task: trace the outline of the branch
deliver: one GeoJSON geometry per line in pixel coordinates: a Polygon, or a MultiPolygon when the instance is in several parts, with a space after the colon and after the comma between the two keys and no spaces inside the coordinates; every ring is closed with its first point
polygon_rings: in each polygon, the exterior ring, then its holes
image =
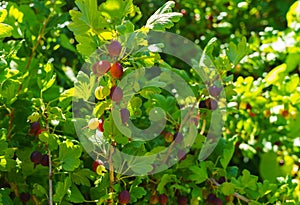
{"type": "MultiPolygon", "coordinates": [[[[113,193],[114,190],[113,187],[115,179],[114,178],[114,168],[112,160],[112,156],[114,151],[114,148],[112,147],[110,148],[109,159],[109,170],[110,186],[110,193],[113,193]]],[[[113,196],[109,201],[109,205],[113,205],[114,203],[113,196]]]]}
{"type": "MultiPolygon", "coordinates": [[[[250,199],[249,199],[244,196],[239,194],[240,193],[234,192],[233,196],[247,203],[251,202],[250,201],[250,199]]],[[[218,183],[214,178],[210,178],[210,180],[214,185],[218,187],[222,185],[218,183]]]]}

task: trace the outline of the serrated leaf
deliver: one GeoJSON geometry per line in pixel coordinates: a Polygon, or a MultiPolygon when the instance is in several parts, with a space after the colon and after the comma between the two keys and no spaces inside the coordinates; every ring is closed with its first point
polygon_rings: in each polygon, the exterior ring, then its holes
{"type": "Polygon", "coordinates": [[[257,185],[256,185],[258,178],[257,176],[251,175],[249,171],[245,169],[242,172],[243,175],[240,178],[241,183],[243,186],[248,188],[252,190],[256,190],[257,189],[257,185]]]}
{"type": "Polygon", "coordinates": [[[48,119],[51,120],[60,120],[58,121],[64,120],[62,121],[66,120],[66,118],[61,109],[62,108],[56,107],[51,107],[48,114],[48,119]]]}
{"type": "Polygon", "coordinates": [[[175,24],[172,22],[178,22],[182,16],[182,14],[177,12],[172,12],[172,8],[175,6],[175,2],[171,1],[169,1],[166,3],[155,12],[147,21],[145,27],[148,28],[155,30],[161,31],[165,31],[166,28],[170,28],[175,24]]]}
{"type": "Polygon", "coordinates": [[[71,179],[70,177],[66,177],[64,181],[65,182],[58,181],[60,182],[57,182],[55,190],[53,197],[53,201],[56,202],[61,203],[64,197],[67,193],[71,185],[72,184],[71,179]]]}
{"type": "Polygon", "coordinates": [[[51,134],[47,132],[42,132],[39,136],[39,138],[41,141],[46,143],[51,151],[53,151],[57,149],[58,147],[57,138],[58,138],[55,134],[51,134]]]}
{"type": "Polygon", "coordinates": [[[127,20],[128,21],[125,21],[122,25],[118,25],[116,28],[116,29],[120,35],[123,35],[134,32],[134,24],[131,22],[127,20]]]}
{"type": "Polygon", "coordinates": [[[80,70],[77,77],[78,81],[79,82],[75,83],[74,97],[76,97],[80,99],[88,100],[92,95],[92,93],[96,87],[96,82],[95,76],[91,75],[90,78],[88,75],[81,71],[80,70]]]}
{"type": "Polygon", "coordinates": [[[176,175],[174,175],[164,174],[161,178],[159,183],[158,184],[157,189],[158,193],[162,194],[165,193],[165,189],[166,185],[170,182],[176,182],[177,180],[177,179],[176,175]]]}
{"type": "Polygon", "coordinates": [[[94,172],[88,169],[81,169],[76,172],[72,173],[72,180],[75,184],[79,185],[90,186],[90,182],[89,179],[93,179],[96,175],[94,172]]]}
{"type": "Polygon", "coordinates": [[[68,26],[68,28],[76,35],[82,35],[86,33],[90,28],[84,21],[80,19],[82,15],[80,11],[71,10],[70,13],[71,19],[72,17],[72,21],[68,26]]]}
{"type": "Polygon", "coordinates": [[[226,196],[228,196],[234,194],[235,190],[235,185],[231,183],[227,182],[223,182],[225,183],[221,184],[220,189],[222,193],[226,196]]]}
{"type": "Polygon", "coordinates": [[[133,203],[138,201],[138,199],[139,199],[146,195],[147,193],[147,191],[142,187],[134,187],[130,189],[130,194],[131,198],[130,199],[130,203],[133,203]]]}
{"type": "Polygon", "coordinates": [[[78,43],[76,46],[77,49],[80,53],[82,55],[85,57],[92,55],[96,50],[97,48],[97,44],[93,37],[91,35],[85,34],[87,35],[79,35],[75,36],[75,38],[78,43]]]}
{"type": "Polygon", "coordinates": [[[133,5],[132,0],[125,0],[127,1],[119,0],[107,0],[107,1],[101,4],[99,8],[99,9],[104,17],[108,19],[114,24],[121,24],[121,20],[125,17],[130,14],[132,17],[138,9],[133,5]]]}
{"type": "Polygon", "coordinates": [[[193,166],[189,167],[189,169],[193,174],[192,173],[189,177],[189,179],[194,181],[196,184],[201,183],[208,179],[208,177],[206,165],[204,161],[201,161],[200,164],[200,166],[193,166]]]}
{"type": "Polygon", "coordinates": [[[128,167],[130,167],[133,172],[137,174],[146,174],[150,172],[153,168],[151,165],[154,161],[155,160],[154,157],[150,156],[145,156],[143,157],[139,157],[141,158],[136,157],[134,161],[132,161],[128,162],[128,167]]]}
{"type": "Polygon", "coordinates": [[[80,203],[85,202],[84,196],[82,194],[76,185],[72,184],[71,188],[70,189],[70,194],[66,199],[71,202],[76,203],[80,203]]]}
{"type": "Polygon", "coordinates": [[[67,171],[72,171],[76,169],[80,164],[80,158],[82,151],[82,149],[80,145],[74,145],[72,141],[70,139],[59,145],[59,160],[60,160],[62,164],[62,168],[67,171]]]}
{"type": "Polygon", "coordinates": [[[241,41],[236,45],[235,43],[231,42],[229,44],[228,51],[227,49],[226,53],[229,59],[233,64],[234,65],[236,65],[248,54],[249,50],[248,45],[247,47],[247,42],[245,37],[243,37],[241,41]]]}

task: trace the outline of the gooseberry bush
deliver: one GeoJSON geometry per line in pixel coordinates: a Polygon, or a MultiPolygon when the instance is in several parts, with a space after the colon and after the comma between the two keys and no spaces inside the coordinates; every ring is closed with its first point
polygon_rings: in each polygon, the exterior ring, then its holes
{"type": "Polygon", "coordinates": [[[253,0],[247,1],[169,1],[97,0],[55,1],[1,1],[0,6],[0,162],[0,204],[63,204],[163,204],[194,204],[300,204],[299,170],[300,142],[299,128],[300,90],[299,76],[300,62],[299,40],[300,36],[300,1],[265,2],[253,0]]]}

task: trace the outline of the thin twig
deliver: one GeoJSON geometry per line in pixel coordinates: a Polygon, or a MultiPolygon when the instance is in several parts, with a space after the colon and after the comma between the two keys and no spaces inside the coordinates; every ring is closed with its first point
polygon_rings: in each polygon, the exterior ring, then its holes
{"type": "MultiPolygon", "coordinates": [[[[38,47],[44,35],[45,30],[46,26],[49,21],[51,17],[51,15],[50,15],[44,20],[43,25],[43,26],[38,36],[34,46],[33,47],[31,51],[31,53],[28,60],[26,66],[25,65],[25,70],[26,72],[29,68],[32,60],[35,54],[36,50],[38,47]]],[[[23,86],[23,83],[21,83],[18,89],[18,94],[20,93],[23,86]]]]}
{"type": "MultiPolygon", "coordinates": [[[[251,202],[249,201],[251,200],[245,197],[245,196],[238,194],[240,193],[235,192],[234,191],[233,196],[247,203],[251,202]]],[[[210,181],[213,182],[214,185],[219,187],[220,186],[222,185],[218,183],[214,178],[210,178],[210,181]]]]}

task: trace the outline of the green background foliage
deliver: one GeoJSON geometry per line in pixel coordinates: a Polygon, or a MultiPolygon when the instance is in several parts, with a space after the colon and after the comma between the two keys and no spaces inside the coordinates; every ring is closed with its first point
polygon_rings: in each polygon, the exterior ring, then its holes
{"type": "MultiPolygon", "coordinates": [[[[0,2],[0,205],[22,204],[19,197],[23,193],[30,193],[30,199],[26,204],[47,204],[50,198],[56,204],[118,204],[118,192],[125,189],[131,193],[130,204],[149,204],[151,196],[168,195],[169,204],[177,204],[177,198],[184,195],[190,204],[208,204],[212,194],[225,204],[300,204],[299,168],[300,157],[300,85],[299,81],[300,57],[300,2],[292,0],[250,0],[244,1],[222,0],[160,1],[122,0],[32,1],[21,1],[0,2]],[[171,31],[189,39],[199,45],[211,59],[220,74],[226,97],[226,115],[222,137],[213,153],[204,161],[198,160],[199,153],[206,138],[210,116],[213,111],[208,109],[199,109],[200,116],[197,137],[187,157],[165,171],[147,176],[130,177],[115,173],[113,181],[109,171],[100,174],[92,169],[93,160],[83,147],[76,133],[73,121],[72,100],[74,93],[80,98],[87,100],[94,91],[94,78],[79,71],[84,63],[91,63],[89,57],[95,50],[113,39],[119,39],[124,46],[125,40],[117,38],[134,31],[140,34],[140,46],[144,46],[145,52],[131,53],[128,58],[119,59],[125,70],[125,75],[142,65],[148,67],[158,65],[176,72],[190,83],[198,101],[208,99],[209,93],[190,67],[180,60],[152,51],[143,40],[148,30],[171,31]],[[30,154],[36,150],[51,156],[51,174],[48,167],[33,164],[30,160],[30,154]],[[29,125],[38,120],[43,132],[33,133],[29,125]],[[49,177],[52,181],[53,196],[49,190],[49,177]],[[77,79],[87,83],[78,86],[77,79]]],[[[128,108],[131,119],[136,126],[142,128],[149,127],[148,112],[156,103],[170,115],[165,131],[174,134],[180,121],[178,115],[180,108],[173,97],[160,89],[150,88],[143,90],[131,100],[128,108]]],[[[111,100],[108,96],[96,104],[94,115],[104,118],[104,134],[109,142],[116,142],[118,147],[128,154],[143,155],[156,152],[168,146],[162,134],[150,143],[132,142],[117,131],[110,112],[111,100]]],[[[99,84],[111,88],[114,82],[108,74],[99,84]]],[[[144,171],[151,173],[153,166],[149,164],[144,171]]],[[[89,119],[81,119],[86,126],[89,119]]]]}

